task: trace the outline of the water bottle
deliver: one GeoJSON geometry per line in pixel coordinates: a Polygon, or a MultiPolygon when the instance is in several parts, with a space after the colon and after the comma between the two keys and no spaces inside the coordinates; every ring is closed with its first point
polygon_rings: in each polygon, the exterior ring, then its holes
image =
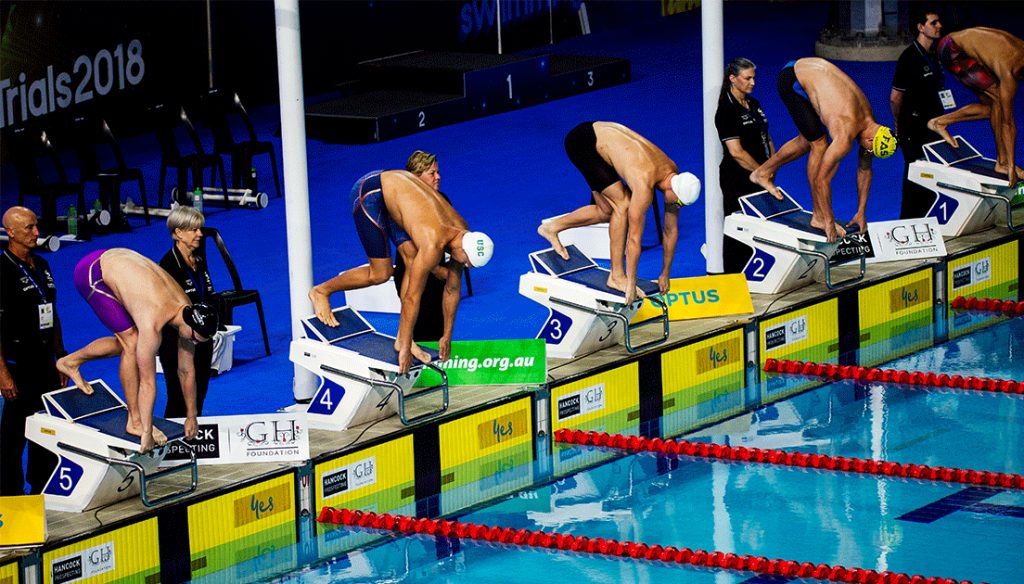
{"type": "Polygon", "coordinates": [[[248,189],[251,190],[251,195],[256,195],[258,190],[257,173],[255,167],[251,167],[249,179],[248,189]]]}
{"type": "Polygon", "coordinates": [[[94,202],[93,207],[94,213],[98,213],[103,210],[102,209],[102,203],[98,197],[94,202]]]}
{"type": "Polygon", "coordinates": [[[77,239],[78,231],[78,210],[73,204],[68,208],[67,229],[69,235],[77,239]]]}
{"type": "Polygon", "coordinates": [[[201,213],[203,213],[203,196],[202,189],[197,187],[193,193],[192,205],[195,209],[201,213]]]}

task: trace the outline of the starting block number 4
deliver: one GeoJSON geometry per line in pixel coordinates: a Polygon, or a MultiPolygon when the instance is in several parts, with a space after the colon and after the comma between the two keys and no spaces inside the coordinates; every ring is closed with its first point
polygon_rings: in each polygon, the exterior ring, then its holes
{"type": "Polygon", "coordinates": [[[44,494],[68,497],[72,494],[83,476],[83,468],[76,463],[61,456],[60,457],[59,463],[50,478],[44,490],[44,494]]]}
{"type": "Polygon", "coordinates": [[[321,387],[312,400],[312,402],[307,412],[313,414],[332,415],[340,404],[346,392],[345,388],[338,384],[330,380],[325,378],[321,387]]]}

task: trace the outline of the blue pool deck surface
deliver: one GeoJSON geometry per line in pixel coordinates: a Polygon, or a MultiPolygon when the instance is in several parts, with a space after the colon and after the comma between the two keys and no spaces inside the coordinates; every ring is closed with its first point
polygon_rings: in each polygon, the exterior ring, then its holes
{"type": "MultiPolygon", "coordinates": [[[[1024,580],[1024,491],[755,464],[645,454],[622,455],[596,447],[554,444],[554,457],[571,448],[608,453],[612,460],[539,486],[513,493],[492,504],[448,517],[464,522],[726,552],[996,584],[1016,584],[1024,580]]],[[[964,390],[926,389],[877,383],[839,381],[766,405],[681,438],[726,444],[1020,474],[1024,472],[1024,396],[964,390]]],[[[367,547],[337,553],[320,565],[278,578],[279,582],[323,583],[332,582],[671,582],[764,584],[805,580],[678,566],[663,563],[418,535],[401,538],[382,531],[338,526],[319,535],[324,548],[346,549],[348,543],[366,542],[367,547]]],[[[1024,318],[1016,318],[884,365],[893,368],[1024,379],[1024,318]]]]}

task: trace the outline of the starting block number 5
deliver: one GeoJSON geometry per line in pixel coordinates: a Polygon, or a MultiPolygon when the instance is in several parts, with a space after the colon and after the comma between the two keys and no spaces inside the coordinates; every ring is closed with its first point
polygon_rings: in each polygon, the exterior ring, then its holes
{"type": "Polygon", "coordinates": [[[47,494],[66,497],[72,494],[83,476],[83,468],[76,463],[61,456],[57,466],[44,489],[44,493],[47,494]]]}
{"type": "Polygon", "coordinates": [[[346,392],[342,386],[328,379],[324,379],[320,388],[313,398],[307,412],[313,414],[332,415],[337,408],[346,392]]]}

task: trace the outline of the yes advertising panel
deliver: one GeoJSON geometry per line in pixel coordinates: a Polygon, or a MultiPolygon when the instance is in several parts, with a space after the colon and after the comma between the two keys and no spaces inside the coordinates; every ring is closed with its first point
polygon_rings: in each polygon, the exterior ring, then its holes
{"type": "MultiPolygon", "coordinates": [[[[836,363],[839,355],[838,301],[833,298],[820,303],[759,322],[759,368],[763,371],[764,362],[769,358],[836,363]]],[[[801,376],[761,372],[761,398],[763,402],[770,402],[821,385],[822,381],[801,376]]]]}
{"type": "Polygon", "coordinates": [[[8,563],[4,564],[0,564],[0,584],[19,584],[20,578],[19,564],[16,558],[8,563]]]}
{"type": "Polygon", "coordinates": [[[949,261],[947,265],[947,311],[949,338],[955,338],[1002,320],[1004,317],[992,313],[973,311],[954,311],[951,307],[952,302],[957,296],[1017,300],[1019,287],[1018,258],[1019,250],[1018,241],[1012,241],[1004,244],[949,261]]]}
{"type": "MultiPolygon", "coordinates": [[[[550,391],[550,415],[552,432],[563,429],[630,434],[637,433],[639,426],[639,368],[636,361],[608,371],[590,376],[564,385],[552,387],[550,391]]],[[[553,446],[554,468],[555,474],[565,474],[615,456],[615,453],[604,450],[556,443],[553,446]]]]}
{"type": "Polygon", "coordinates": [[[295,473],[289,474],[265,481],[188,506],[188,517],[190,553],[193,578],[232,568],[238,572],[230,577],[232,581],[250,581],[288,567],[289,563],[294,561],[294,545],[297,541],[296,520],[295,473]]]}
{"type": "Polygon", "coordinates": [[[513,402],[482,411],[438,426],[441,474],[441,513],[449,513],[516,490],[532,484],[533,438],[532,397],[524,397],[513,402]]]}
{"type": "Polygon", "coordinates": [[[62,584],[76,582],[145,581],[152,578],[159,579],[160,572],[159,541],[157,519],[153,518],[61,547],[43,552],[43,584],[62,584]]]}
{"type": "Polygon", "coordinates": [[[678,435],[694,428],[718,421],[742,412],[745,380],[744,332],[742,328],[660,354],[661,362],[663,397],[663,435],[668,437],[678,435]]]}
{"type": "Polygon", "coordinates": [[[858,362],[863,366],[871,366],[900,357],[930,346],[933,342],[934,272],[929,268],[885,282],[859,290],[858,297],[860,344],[858,362]]]}

